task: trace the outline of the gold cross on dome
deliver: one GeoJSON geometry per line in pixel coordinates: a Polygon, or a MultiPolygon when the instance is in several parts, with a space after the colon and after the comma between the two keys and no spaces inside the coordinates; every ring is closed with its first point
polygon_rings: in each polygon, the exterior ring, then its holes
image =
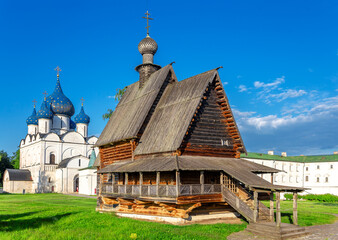
{"type": "Polygon", "coordinates": [[[85,100],[83,97],[79,100],[81,101],[81,105],[82,107],[85,100]]]}
{"type": "Polygon", "coordinates": [[[61,68],[58,66],[53,70],[57,71],[57,77],[59,77],[59,73],[61,72],[61,68]]]}
{"type": "Polygon", "coordinates": [[[45,90],[43,93],[44,97],[45,100],[46,98],[46,97],[48,94],[45,90]]]}
{"type": "Polygon", "coordinates": [[[153,18],[149,18],[150,15],[148,11],[145,13],[146,17],[142,17],[142,18],[147,19],[147,28],[146,26],[147,32],[147,36],[149,36],[149,28],[150,28],[149,24],[149,20],[153,20],[153,18]]]}
{"type": "Polygon", "coordinates": [[[35,99],[32,101],[34,105],[34,109],[36,106],[37,101],[35,99]]]}

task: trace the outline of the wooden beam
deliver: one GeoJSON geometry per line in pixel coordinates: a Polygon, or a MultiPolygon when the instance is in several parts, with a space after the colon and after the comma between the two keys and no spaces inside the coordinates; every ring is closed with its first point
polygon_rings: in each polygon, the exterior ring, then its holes
{"type": "Polygon", "coordinates": [[[128,185],[128,173],[125,173],[125,185],[128,185]]]}
{"type": "Polygon", "coordinates": [[[270,192],[270,221],[272,221],[273,223],[274,219],[274,203],[273,196],[273,192],[270,192]]]}
{"type": "Polygon", "coordinates": [[[297,205],[297,199],[298,197],[297,192],[293,192],[293,223],[294,225],[298,225],[298,220],[297,205]]]}
{"type": "Polygon", "coordinates": [[[258,216],[258,192],[256,191],[254,191],[254,215],[253,219],[254,217],[254,222],[257,222],[258,216]]]}
{"type": "Polygon", "coordinates": [[[273,184],[273,173],[271,173],[271,184],[273,184]]]}
{"type": "Polygon", "coordinates": [[[176,171],[176,193],[178,197],[179,195],[180,181],[180,172],[178,171],[176,171]]]}
{"type": "Polygon", "coordinates": [[[276,192],[276,223],[277,227],[280,227],[281,225],[281,218],[280,203],[280,192],[276,192]]]}
{"type": "Polygon", "coordinates": [[[205,193],[204,192],[204,181],[205,183],[204,176],[204,171],[200,171],[200,178],[201,190],[201,194],[205,193]]]}
{"type": "Polygon", "coordinates": [[[159,196],[159,191],[160,177],[160,172],[156,172],[156,195],[159,196]]]}
{"type": "Polygon", "coordinates": [[[140,196],[142,196],[142,192],[143,178],[143,174],[141,171],[139,174],[139,178],[140,192],[140,196]]]}

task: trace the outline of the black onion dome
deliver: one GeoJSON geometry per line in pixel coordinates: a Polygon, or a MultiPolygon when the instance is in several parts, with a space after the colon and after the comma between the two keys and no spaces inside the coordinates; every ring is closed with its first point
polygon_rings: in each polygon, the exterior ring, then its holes
{"type": "Polygon", "coordinates": [[[47,97],[47,103],[51,105],[51,108],[54,114],[62,114],[67,115],[70,117],[74,115],[75,111],[74,107],[72,103],[64,94],[62,90],[61,85],[59,79],[57,79],[56,87],[55,88],[53,93],[47,97]]]}

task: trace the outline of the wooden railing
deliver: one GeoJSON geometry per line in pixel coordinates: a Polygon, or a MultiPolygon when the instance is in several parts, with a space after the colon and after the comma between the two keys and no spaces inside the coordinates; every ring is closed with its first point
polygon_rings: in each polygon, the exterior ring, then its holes
{"type": "Polygon", "coordinates": [[[118,195],[137,196],[141,196],[164,197],[173,197],[191,195],[197,195],[208,194],[221,193],[221,184],[199,184],[179,185],[178,190],[179,194],[177,193],[177,189],[176,185],[120,185],[109,183],[103,183],[101,186],[101,193],[105,195],[118,195]]]}
{"type": "Polygon", "coordinates": [[[223,186],[222,192],[223,194],[223,196],[226,202],[249,221],[254,221],[254,211],[245,203],[237,196],[226,187],[223,186]]]}

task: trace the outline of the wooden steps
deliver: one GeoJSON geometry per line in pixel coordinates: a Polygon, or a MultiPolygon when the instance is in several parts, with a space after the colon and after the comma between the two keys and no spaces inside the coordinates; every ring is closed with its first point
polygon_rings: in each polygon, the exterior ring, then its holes
{"type": "Polygon", "coordinates": [[[291,238],[300,237],[308,234],[304,227],[300,227],[295,225],[290,224],[282,223],[280,227],[276,227],[276,223],[272,222],[259,222],[255,223],[251,223],[247,226],[246,230],[252,233],[263,237],[267,237],[270,239],[275,239],[282,240],[291,238]]]}

